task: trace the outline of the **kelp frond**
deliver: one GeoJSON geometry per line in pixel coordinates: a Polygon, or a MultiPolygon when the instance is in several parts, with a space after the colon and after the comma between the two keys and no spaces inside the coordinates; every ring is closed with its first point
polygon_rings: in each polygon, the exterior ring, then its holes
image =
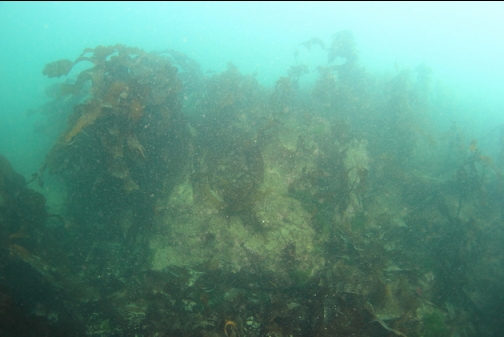
{"type": "Polygon", "coordinates": [[[75,63],[67,59],[64,59],[57,61],[46,64],[46,65],[43,71],[43,75],[47,76],[50,78],[65,76],[70,72],[75,63]]]}
{"type": "Polygon", "coordinates": [[[101,108],[97,102],[88,102],[87,104],[82,106],[85,111],[83,115],[79,118],[71,130],[71,131],[66,134],[63,139],[64,143],[69,144],[77,134],[78,134],[87,126],[92,124],[100,117],[101,113],[101,108]]]}

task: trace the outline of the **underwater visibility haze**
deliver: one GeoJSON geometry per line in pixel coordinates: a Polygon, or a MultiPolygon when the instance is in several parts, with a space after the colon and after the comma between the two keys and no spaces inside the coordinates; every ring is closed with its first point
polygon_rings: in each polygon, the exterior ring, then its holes
{"type": "Polygon", "coordinates": [[[0,336],[184,336],[205,337],[360,336],[457,337],[504,336],[504,95],[503,3],[429,3],[221,2],[135,3],[5,2],[0,4],[0,207],[0,336]]]}

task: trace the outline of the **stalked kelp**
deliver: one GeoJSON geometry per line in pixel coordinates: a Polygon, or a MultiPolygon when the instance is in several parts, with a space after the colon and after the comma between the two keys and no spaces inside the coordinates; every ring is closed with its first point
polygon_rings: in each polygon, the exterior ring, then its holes
{"type": "Polygon", "coordinates": [[[68,120],[68,126],[47,156],[44,169],[61,177],[67,189],[66,215],[70,221],[86,227],[96,222],[101,227],[126,236],[135,235],[137,227],[146,225],[152,217],[157,199],[170,191],[183,169],[187,158],[188,138],[188,129],[181,114],[178,95],[182,85],[177,77],[177,70],[166,57],[147,53],[137,48],[116,45],[112,46],[99,46],[93,49],[87,48],[74,62],[62,60],[47,64],[43,73],[51,78],[68,75],[76,64],[85,62],[92,66],[80,72],[73,83],[66,84],[66,94],[75,95],[85,92],[88,98],[82,103],[76,104],[68,120]]]}

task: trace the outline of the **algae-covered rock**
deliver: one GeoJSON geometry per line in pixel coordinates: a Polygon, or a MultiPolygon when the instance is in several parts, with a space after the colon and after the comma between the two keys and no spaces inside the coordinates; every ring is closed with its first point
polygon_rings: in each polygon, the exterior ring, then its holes
{"type": "Polygon", "coordinates": [[[310,216],[296,200],[272,193],[259,202],[255,206],[258,221],[262,224],[263,228],[257,229],[246,225],[239,216],[228,216],[210,205],[204,203],[198,204],[191,198],[190,185],[187,183],[174,190],[167,206],[167,211],[157,219],[156,236],[152,238],[150,246],[153,254],[152,265],[153,270],[164,270],[174,266],[203,270],[218,270],[228,273],[241,272],[275,274],[276,278],[288,281],[292,275],[299,279],[301,274],[312,276],[323,266],[324,260],[318,245],[316,233],[310,225],[310,216]]]}
{"type": "Polygon", "coordinates": [[[445,324],[445,320],[443,314],[438,310],[434,310],[425,314],[422,319],[423,323],[423,328],[422,332],[421,337],[446,337],[451,336],[450,328],[445,324]]]}

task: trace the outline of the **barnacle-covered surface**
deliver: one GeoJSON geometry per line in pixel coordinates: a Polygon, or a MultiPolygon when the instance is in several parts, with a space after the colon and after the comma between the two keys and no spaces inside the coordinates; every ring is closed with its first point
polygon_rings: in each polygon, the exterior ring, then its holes
{"type": "MultiPolygon", "coordinates": [[[[327,43],[316,37],[300,44],[308,50],[315,46],[327,52],[328,63],[314,70],[297,63],[269,89],[260,85],[252,75],[244,75],[231,62],[223,73],[205,76],[194,59],[172,49],[151,53],[121,45],[88,48],[73,61],[63,60],[48,64],[42,73],[50,77],[70,77],[60,85],[54,99],[39,110],[51,121],[60,121],[68,114],[67,124],[32,182],[44,183],[50,173],[66,187],[60,214],[51,214],[42,196],[26,187],[24,178],[14,173],[4,158],[0,161],[1,269],[19,271],[0,281],[0,311],[10,313],[5,322],[20,322],[34,318],[46,331],[37,335],[135,336],[499,336],[504,330],[498,319],[503,293],[502,202],[504,195],[501,167],[480,149],[476,140],[468,141],[456,124],[441,136],[429,127],[429,69],[423,65],[412,71],[399,71],[389,79],[377,78],[360,66],[356,44],[351,32],[339,32],[327,43]],[[319,75],[312,89],[300,89],[299,83],[309,71],[319,75]],[[27,284],[29,279],[33,289],[46,289],[51,296],[41,296],[13,284],[27,284]],[[90,67],[73,75],[74,65],[83,63],[90,67]],[[25,203],[13,202],[21,196],[25,203]]],[[[33,330],[0,324],[1,332],[23,331],[24,335],[35,335],[33,330]]]]}

